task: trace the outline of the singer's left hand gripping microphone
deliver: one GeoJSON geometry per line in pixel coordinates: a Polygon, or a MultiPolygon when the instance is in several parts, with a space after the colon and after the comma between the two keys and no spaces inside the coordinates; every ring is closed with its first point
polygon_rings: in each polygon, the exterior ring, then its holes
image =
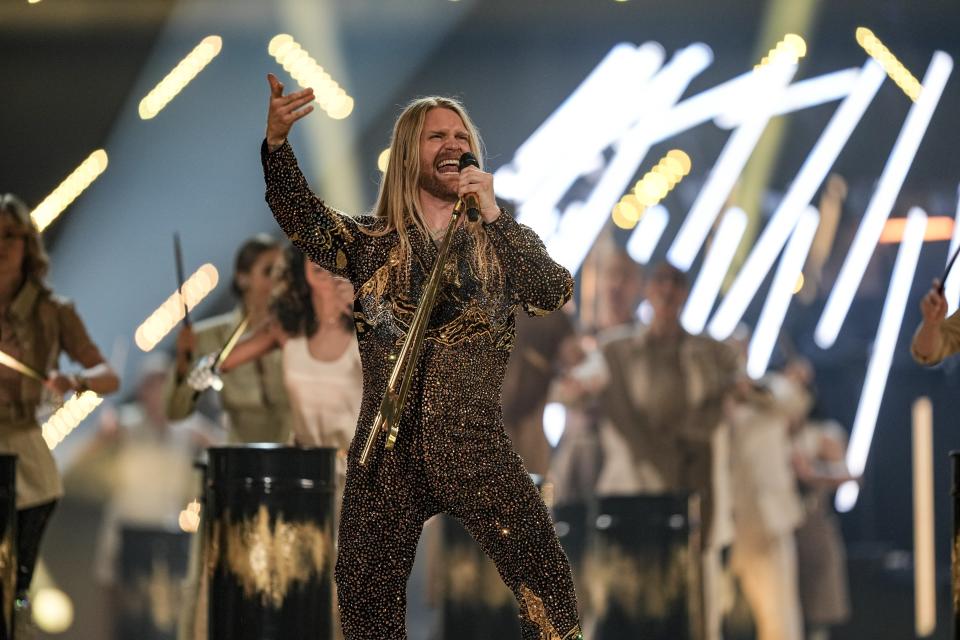
{"type": "MultiPolygon", "coordinates": [[[[477,222],[480,217],[480,210],[478,200],[475,194],[466,194],[464,197],[464,203],[466,207],[466,213],[470,222],[477,222]]],[[[473,153],[468,151],[462,154],[459,160],[459,172],[469,166],[473,166],[479,168],[479,164],[473,153]]]]}

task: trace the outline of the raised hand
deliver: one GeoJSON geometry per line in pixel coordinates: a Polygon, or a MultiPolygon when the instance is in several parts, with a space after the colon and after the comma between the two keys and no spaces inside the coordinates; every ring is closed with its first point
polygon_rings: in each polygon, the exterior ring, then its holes
{"type": "Polygon", "coordinates": [[[939,280],[935,279],[930,290],[921,301],[920,306],[924,322],[930,325],[935,326],[939,325],[945,317],[947,312],[947,303],[941,290],[939,280]]]}
{"type": "Polygon", "coordinates": [[[315,99],[312,87],[283,96],[284,86],[274,74],[268,72],[267,77],[270,88],[270,97],[267,117],[266,136],[267,144],[272,147],[279,146],[286,140],[293,123],[312,112],[314,107],[308,104],[315,99]]]}

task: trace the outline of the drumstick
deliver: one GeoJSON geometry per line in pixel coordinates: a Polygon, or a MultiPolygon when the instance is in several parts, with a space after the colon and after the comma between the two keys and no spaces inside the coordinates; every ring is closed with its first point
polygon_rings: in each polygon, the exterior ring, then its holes
{"type": "Polygon", "coordinates": [[[27,377],[41,382],[45,382],[46,378],[32,368],[16,359],[4,352],[0,350],[0,364],[18,372],[27,377]]]}

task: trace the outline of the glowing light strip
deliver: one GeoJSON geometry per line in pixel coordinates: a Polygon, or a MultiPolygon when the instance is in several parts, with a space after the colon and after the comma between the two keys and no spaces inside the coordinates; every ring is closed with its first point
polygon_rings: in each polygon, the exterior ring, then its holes
{"type": "Polygon", "coordinates": [[[881,68],[874,61],[867,61],[855,85],[837,109],[764,229],[708,327],[710,334],[717,339],[724,339],[731,335],[772,266],[806,206],[810,203],[816,191],[873,99],[885,76],[881,68]]]}
{"type": "Polygon", "coordinates": [[[898,195],[937,105],[953,66],[952,57],[938,50],[933,56],[924,79],[924,87],[918,100],[912,105],[863,217],[859,228],[833,287],[815,331],[814,337],[817,344],[824,349],[831,347],[835,342],[883,229],[884,224],[898,195]]]}
{"type": "MultiPolygon", "coordinates": [[[[775,115],[783,115],[843,98],[849,94],[851,87],[861,73],[859,68],[851,68],[825,74],[791,84],[784,92],[782,98],[772,112],[775,115]]],[[[732,105],[730,109],[714,118],[714,123],[721,128],[731,129],[743,123],[743,111],[732,105]]]]}
{"type": "Polygon", "coordinates": [[[714,304],[747,225],[748,219],[747,214],[739,207],[732,207],[727,210],[722,219],[691,290],[681,316],[681,323],[688,333],[697,334],[702,332],[709,314],[714,304]]]}
{"type": "Polygon", "coordinates": [[[688,47],[676,55],[650,84],[649,93],[650,97],[636,125],[620,140],[613,157],[585,204],[572,212],[568,211],[560,222],[556,236],[548,240],[548,249],[557,261],[572,272],[576,273],[606,220],[606,215],[624,192],[650,147],[651,125],[662,120],[662,113],[671,107],[682,94],[689,83],[710,61],[702,47],[688,47]]]}
{"type": "Polygon", "coordinates": [[[916,101],[921,93],[921,87],[919,82],[879,39],[867,28],[861,27],[856,30],[856,40],[867,53],[881,64],[888,75],[904,92],[911,100],[916,101]]]}
{"type": "Polygon", "coordinates": [[[675,266],[685,271],[692,265],[718,214],[772,116],[769,106],[780,99],[781,93],[790,82],[797,69],[796,64],[777,64],[760,70],[761,78],[757,79],[756,92],[751,99],[755,106],[748,118],[735,131],[727,142],[711,172],[709,177],[692,206],[668,252],[668,260],[675,266]]]}
{"type": "Polygon", "coordinates": [[[747,374],[754,378],[758,378],[765,374],[794,293],[795,286],[801,274],[820,221],[819,211],[814,206],[808,206],[795,227],[776,272],[749,345],[747,365],[747,374]]]}
{"type": "Polygon", "coordinates": [[[913,479],[913,506],[915,618],[915,634],[917,638],[930,637],[936,628],[936,602],[935,515],[933,479],[934,475],[933,454],[933,412],[930,397],[921,397],[914,402],[912,411],[913,479]]]}
{"type": "Polygon", "coordinates": [[[640,264],[648,263],[669,221],[669,212],[661,205],[657,205],[648,209],[631,235],[626,246],[627,253],[633,260],[640,264]]]}
{"type": "MultiPolygon", "coordinates": [[[[853,475],[858,476],[863,473],[876,427],[876,423],[893,357],[901,327],[924,237],[927,216],[924,211],[914,207],[909,213],[907,227],[897,255],[882,312],[853,426],[846,458],[847,467],[853,475]]],[[[836,495],[836,509],[841,512],[847,512],[856,504],[859,488],[856,482],[848,482],[841,486],[836,495]]]]}
{"type": "Polygon", "coordinates": [[[317,105],[333,119],[344,119],[352,113],[355,101],[346,92],[290,34],[278,34],[272,38],[268,45],[268,53],[304,88],[313,88],[317,105]]]}
{"type": "Polygon", "coordinates": [[[647,94],[647,83],[662,66],[665,53],[658,43],[646,43],[638,47],[622,43],[615,46],[580,84],[516,151],[510,164],[500,168],[495,174],[498,194],[513,201],[531,203],[531,214],[518,210],[518,221],[531,225],[531,219],[539,216],[543,206],[533,204],[538,201],[552,207],[580,174],[583,163],[593,158],[636,121],[638,108],[647,94]],[[620,95],[622,90],[626,99],[622,102],[613,99],[598,103],[597,96],[620,95]],[[630,78],[632,82],[624,84],[623,78],[630,78]],[[547,193],[537,197],[538,191],[547,193]],[[559,195],[549,196],[559,190],[559,195]]]}
{"type": "Polygon", "coordinates": [[[108,156],[104,149],[98,149],[89,156],[57,187],[31,212],[31,218],[39,231],[43,231],[108,167],[108,156]]]}
{"type": "Polygon", "coordinates": [[[222,48],[222,40],[220,36],[212,35],[206,37],[181,61],[140,101],[138,111],[141,118],[145,120],[153,118],[201,72],[220,52],[222,48]]]}
{"type": "Polygon", "coordinates": [[[41,427],[42,435],[49,449],[53,449],[83,421],[102,401],[101,397],[90,391],[86,391],[67,400],[41,427]]]}
{"type": "MultiPolygon", "coordinates": [[[[950,272],[946,280],[945,287],[945,295],[948,306],[948,313],[951,314],[957,310],[960,305],[960,269],[950,272]]],[[[958,187],[958,200],[954,227],[947,258],[948,261],[960,245],[960,187],[958,187]]]]}
{"type": "Polygon", "coordinates": [[[193,309],[200,302],[217,286],[219,277],[217,270],[212,264],[207,263],[203,265],[184,282],[182,287],[183,297],[177,290],[139,326],[135,333],[135,341],[138,347],[147,352],[153,349],[184,317],[184,302],[189,309],[193,309]]]}

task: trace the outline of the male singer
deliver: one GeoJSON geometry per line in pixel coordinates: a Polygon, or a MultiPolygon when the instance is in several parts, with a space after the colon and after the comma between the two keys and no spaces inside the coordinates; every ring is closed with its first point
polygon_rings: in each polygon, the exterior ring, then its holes
{"type": "Polygon", "coordinates": [[[558,310],[572,295],[572,275],[550,258],[537,235],[502,212],[495,202],[492,175],[475,166],[458,171],[458,160],[466,151],[481,156],[481,139],[460,102],[435,96],[412,101],[395,122],[388,165],[372,215],[349,217],[332,209],[312,193],[286,140],[292,124],[312,111],[312,88],[284,95],[282,83],[269,74],[271,92],[265,141],[260,149],[266,184],[266,199],[282,229],[315,263],[351,281],[356,293],[355,314],[364,378],[363,400],[356,435],[350,450],[341,518],[336,578],[345,640],[404,639],[405,588],[424,521],[442,511],[459,518],[493,561],[518,600],[524,640],[582,640],[571,573],[545,506],[504,431],[499,394],[514,338],[514,312],[519,306],[532,316],[558,310]],[[445,267],[394,449],[384,450],[381,437],[368,464],[359,465],[360,452],[376,417],[392,365],[390,356],[406,334],[439,251],[437,246],[459,198],[474,197],[482,219],[475,223],[460,222],[451,239],[451,255],[445,267]]]}

